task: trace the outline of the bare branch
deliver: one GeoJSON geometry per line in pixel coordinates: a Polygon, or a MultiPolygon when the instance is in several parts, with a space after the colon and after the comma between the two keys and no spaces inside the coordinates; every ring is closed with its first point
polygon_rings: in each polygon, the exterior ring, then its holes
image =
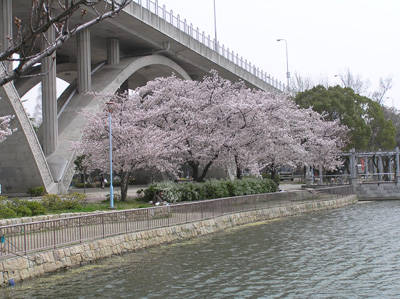
{"type": "Polygon", "coordinates": [[[15,23],[18,30],[17,35],[12,42],[10,47],[4,51],[0,53],[0,62],[11,61],[18,60],[20,62],[17,68],[13,70],[8,70],[4,77],[0,77],[0,85],[7,83],[20,77],[31,69],[36,63],[40,63],[42,59],[51,55],[69,39],[83,30],[117,14],[128,5],[130,4],[132,0],[111,1],[97,0],[77,0],[75,1],[65,0],[63,5],[60,0],[40,0],[32,2],[29,26],[25,26],[20,19],[16,18],[15,23]],[[96,16],[82,24],[70,27],[70,19],[78,13],[82,13],[86,15],[88,9],[93,10],[96,16]],[[37,44],[45,35],[44,33],[52,26],[55,27],[56,36],[54,42],[48,40],[44,38],[46,45],[44,48],[37,44]],[[102,2],[106,3],[104,12],[101,12],[95,7],[102,2]],[[19,54],[19,59],[12,58],[13,54],[19,54]]]}

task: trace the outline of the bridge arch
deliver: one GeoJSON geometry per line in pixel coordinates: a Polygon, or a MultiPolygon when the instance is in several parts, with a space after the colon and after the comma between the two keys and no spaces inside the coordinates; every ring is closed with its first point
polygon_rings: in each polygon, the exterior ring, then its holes
{"type": "MultiPolygon", "coordinates": [[[[166,77],[172,75],[173,73],[185,80],[191,80],[191,78],[184,69],[172,60],[164,56],[158,55],[150,55],[142,57],[125,59],[128,61],[127,66],[116,76],[112,80],[105,90],[102,92],[111,93],[115,93],[124,82],[129,81],[129,88],[134,89],[139,86],[146,84],[146,82],[152,80],[157,77],[166,77]]],[[[106,66],[112,68],[113,66],[106,66]]]]}

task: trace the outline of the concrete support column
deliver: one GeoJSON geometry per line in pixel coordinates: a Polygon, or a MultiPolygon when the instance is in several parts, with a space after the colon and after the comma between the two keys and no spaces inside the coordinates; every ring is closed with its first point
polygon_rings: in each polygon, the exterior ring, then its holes
{"type": "Polygon", "coordinates": [[[380,154],[378,157],[378,178],[380,182],[383,178],[383,174],[382,176],[383,170],[383,166],[382,157],[380,154]]]}
{"type": "MultiPolygon", "coordinates": [[[[11,44],[12,32],[13,23],[12,10],[12,0],[0,0],[0,27],[1,25],[0,32],[0,52],[2,52],[8,49],[11,44]]],[[[12,65],[11,61],[6,63],[7,67],[7,70],[12,70],[12,65]]]]}
{"type": "Polygon", "coordinates": [[[77,54],[78,76],[78,92],[83,93],[87,92],[91,90],[91,53],[90,32],[88,29],[81,31],[77,36],[77,54]]]}
{"type": "Polygon", "coordinates": [[[393,173],[392,175],[393,169],[392,160],[392,156],[388,156],[389,160],[389,180],[392,181],[393,179],[393,173]]]}
{"type": "MultiPolygon", "coordinates": [[[[58,140],[58,128],[57,107],[56,84],[56,53],[54,52],[51,56],[44,58],[41,65],[41,70],[44,75],[42,77],[42,116],[43,120],[42,124],[43,128],[42,147],[45,155],[47,156],[54,152],[57,146],[58,140]]],[[[42,47],[45,48],[51,43],[55,41],[55,30],[52,25],[45,34],[45,38],[43,38],[42,47]]]]}
{"type": "Polygon", "coordinates": [[[367,157],[365,157],[365,179],[368,180],[369,172],[369,158],[367,157]]]}
{"type": "Polygon", "coordinates": [[[400,181],[400,177],[399,179],[400,173],[400,158],[399,147],[396,147],[396,153],[395,157],[396,169],[396,183],[399,183],[400,181]]]}
{"type": "Polygon", "coordinates": [[[350,184],[353,184],[353,186],[356,182],[357,175],[356,168],[356,161],[355,150],[353,147],[350,152],[351,154],[349,158],[350,176],[350,184]]]}
{"type": "Polygon", "coordinates": [[[120,62],[120,51],[119,40],[117,39],[108,39],[107,42],[107,64],[112,65],[119,64],[120,62]]]}

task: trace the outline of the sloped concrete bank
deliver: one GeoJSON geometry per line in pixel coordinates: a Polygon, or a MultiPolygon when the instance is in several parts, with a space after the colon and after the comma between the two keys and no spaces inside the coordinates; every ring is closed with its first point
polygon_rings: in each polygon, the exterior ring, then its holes
{"type": "Polygon", "coordinates": [[[158,245],[192,238],[224,230],[232,227],[255,222],[304,214],[305,213],[343,207],[347,205],[355,204],[358,200],[355,195],[352,195],[337,199],[312,201],[304,203],[293,203],[289,205],[259,210],[226,215],[212,219],[180,225],[126,234],[93,241],[86,243],[39,253],[33,254],[23,257],[12,258],[5,260],[0,263],[0,282],[3,286],[8,285],[11,279],[16,282],[55,271],[85,264],[104,258],[158,245]]]}

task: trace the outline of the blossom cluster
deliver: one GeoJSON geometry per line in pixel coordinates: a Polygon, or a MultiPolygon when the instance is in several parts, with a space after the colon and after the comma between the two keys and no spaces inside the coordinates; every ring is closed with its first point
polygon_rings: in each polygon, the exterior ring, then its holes
{"type": "Polygon", "coordinates": [[[5,139],[13,133],[13,131],[10,126],[11,120],[14,118],[10,115],[6,115],[8,116],[0,116],[0,143],[4,141],[5,141],[5,139]]]}
{"type": "Polygon", "coordinates": [[[300,109],[292,99],[281,93],[249,89],[243,82],[231,82],[220,77],[214,70],[211,74],[198,81],[183,80],[176,77],[158,78],[137,89],[132,93],[117,94],[108,96],[112,112],[108,108],[95,115],[87,115],[90,119],[88,127],[84,131],[83,138],[79,146],[80,151],[88,157],[86,164],[91,168],[107,171],[108,159],[108,117],[111,112],[112,120],[113,152],[114,168],[116,172],[131,173],[138,169],[154,168],[167,172],[174,172],[182,163],[191,167],[194,179],[202,180],[212,165],[221,165],[234,164],[238,172],[249,169],[255,172],[272,165],[309,166],[322,166],[326,169],[331,169],[341,166],[340,153],[346,141],[347,129],[335,121],[326,121],[324,116],[310,109],[300,109]]]}

